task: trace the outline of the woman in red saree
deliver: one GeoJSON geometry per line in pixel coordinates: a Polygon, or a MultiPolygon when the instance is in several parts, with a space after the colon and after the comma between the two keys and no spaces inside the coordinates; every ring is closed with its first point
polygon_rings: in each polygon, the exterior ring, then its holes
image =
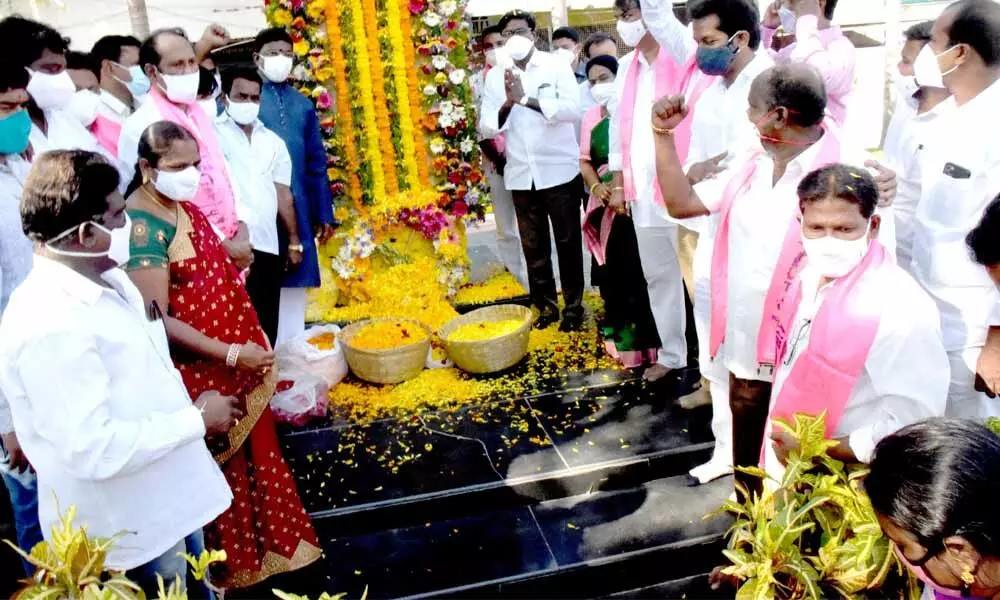
{"type": "Polygon", "coordinates": [[[272,575],[298,569],[318,559],[322,551],[282,455],[269,405],[277,380],[273,354],[235,266],[229,260],[226,248],[200,210],[188,201],[197,190],[200,175],[197,169],[200,160],[197,142],[187,130],[173,123],[163,121],[151,125],[140,138],[137,180],[133,183],[127,209],[132,221],[131,258],[126,268],[150,308],[151,315],[164,318],[174,360],[193,399],[209,389],[240,398],[245,416],[232,427],[227,437],[207,440],[235,495],[231,508],[205,530],[206,547],[225,550],[228,558],[220,569],[213,569],[213,581],[220,588],[243,588],[260,582],[272,575]]]}

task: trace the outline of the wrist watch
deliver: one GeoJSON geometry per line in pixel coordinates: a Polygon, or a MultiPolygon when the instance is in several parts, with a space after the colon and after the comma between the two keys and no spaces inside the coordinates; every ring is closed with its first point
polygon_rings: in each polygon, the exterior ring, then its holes
{"type": "Polygon", "coordinates": [[[301,253],[304,251],[304,247],[301,243],[299,244],[294,244],[296,245],[289,244],[287,248],[288,248],[289,251],[293,251],[301,253]]]}
{"type": "Polygon", "coordinates": [[[525,94],[519,101],[518,103],[523,106],[527,106],[529,101],[529,97],[525,94]]]}

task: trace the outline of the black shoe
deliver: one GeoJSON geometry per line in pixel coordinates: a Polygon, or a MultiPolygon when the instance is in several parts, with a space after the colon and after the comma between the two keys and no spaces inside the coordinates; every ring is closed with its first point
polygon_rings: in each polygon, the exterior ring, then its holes
{"type": "Polygon", "coordinates": [[[564,315],[560,325],[560,331],[565,333],[568,332],[579,332],[583,327],[583,317],[576,315],[564,315]]]}
{"type": "Polygon", "coordinates": [[[534,324],[534,328],[539,330],[547,328],[559,320],[559,313],[554,311],[552,312],[544,312],[539,315],[534,324]]]}

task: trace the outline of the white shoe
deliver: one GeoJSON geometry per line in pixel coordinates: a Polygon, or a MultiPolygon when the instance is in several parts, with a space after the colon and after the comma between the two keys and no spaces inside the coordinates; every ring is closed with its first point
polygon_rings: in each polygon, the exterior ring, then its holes
{"type": "Polygon", "coordinates": [[[711,461],[692,469],[689,473],[692,477],[696,479],[703,485],[732,473],[732,468],[723,461],[711,461]]]}

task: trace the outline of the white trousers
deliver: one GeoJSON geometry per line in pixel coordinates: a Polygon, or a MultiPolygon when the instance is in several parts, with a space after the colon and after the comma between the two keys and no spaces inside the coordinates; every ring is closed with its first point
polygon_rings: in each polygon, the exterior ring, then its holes
{"type": "Polygon", "coordinates": [[[651,309],[661,342],[657,363],[671,369],[679,369],[687,366],[687,347],[685,335],[686,315],[684,296],[684,283],[678,260],[678,226],[663,227],[635,227],[640,261],[647,284],[651,309]]]}
{"type": "Polygon", "coordinates": [[[951,378],[946,413],[947,417],[973,419],[981,421],[990,416],[1000,416],[1000,399],[992,400],[984,393],[975,390],[976,369],[979,357],[982,351],[982,347],[977,347],[947,352],[951,368],[951,378]]]}
{"type": "Polygon", "coordinates": [[[286,342],[304,333],[305,329],[305,318],[307,299],[306,288],[282,288],[280,294],[278,329],[276,339],[276,345],[286,342]]]}
{"type": "Polygon", "coordinates": [[[503,264],[521,284],[524,288],[528,290],[528,278],[525,260],[522,249],[517,220],[511,192],[505,188],[504,177],[498,174],[491,166],[487,166],[486,172],[488,181],[496,226],[497,243],[499,256],[503,264]]]}
{"type": "MultiPolygon", "coordinates": [[[[710,273],[701,273],[696,259],[694,278],[694,317],[699,344],[699,363],[702,377],[708,381],[713,413],[711,428],[716,442],[711,463],[719,465],[732,465],[732,416],[729,400],[729,373],[722,360],[715,361],[711,360],[710,342],[711,292],[710,273]]],[[[704,243],[713,244],[712,238],[700,238],[699,246],[704,243]]]]}

